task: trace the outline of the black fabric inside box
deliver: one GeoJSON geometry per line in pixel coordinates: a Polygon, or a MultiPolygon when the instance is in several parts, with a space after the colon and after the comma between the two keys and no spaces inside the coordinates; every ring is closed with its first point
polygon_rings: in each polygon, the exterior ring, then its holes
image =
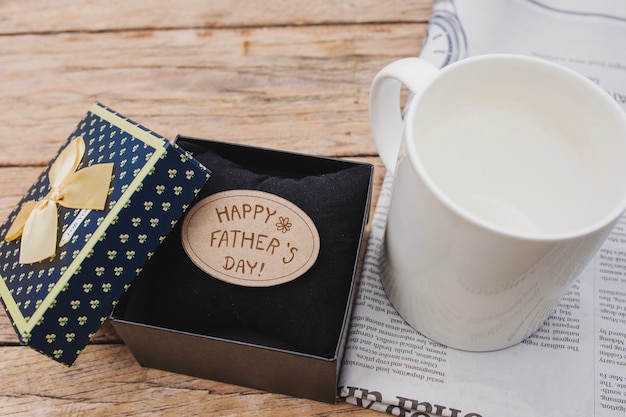
{"type": "Polygon", "coordinates": [[[208,275],[197,267],[187,256],[181,244],[181,219],[136,280],[130,292],[126,318],[136,313],[147,324],[204,335],[223,337],[249,342],[251,337],[276,347],[285,348],[312,355],[330,358],[334,356],[340,337],[361,236],[369,189],[371,165],[315,164],[314,159],[280,158],[276,152],[264,150],[215,145],[200,141],[180,139],[178,144],[211,170],[213,175],[194,202],[221,191],[240,189],[260,190],[274,194],[291,201],[309,215],[318,229],[320,237],[320,251],[317,261],[310,270],[296,280],[273,287],[253,288],[229,284],[208,275]]]}

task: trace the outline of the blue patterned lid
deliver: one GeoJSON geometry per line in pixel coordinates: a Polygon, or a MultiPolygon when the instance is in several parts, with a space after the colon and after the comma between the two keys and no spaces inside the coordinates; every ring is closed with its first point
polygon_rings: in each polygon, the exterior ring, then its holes
{"type": "MultiPolygon", "coordinates": [[[[210,172],[176,145],[96,102],[76,127],[51,163],[43,172],[0,228],[0,296],[14,327],[22,342],[63,363],[71,364],[107,317],[117,301],[208,179],[210,172]],[[114,164],[104,209],[69,208],[57,203],[56,252],[50,257],[34,263],[20,263],[20,254],[23,237],[9,241],[5,239],[22,206],[43,200],[51,194],[50,171],[57,158],[77,137],[84,141],[84,154],[75,172],[99,164],[114,164]]],[[[87,186],[80,192],[86,195],[95,191],[87,186]]]]}

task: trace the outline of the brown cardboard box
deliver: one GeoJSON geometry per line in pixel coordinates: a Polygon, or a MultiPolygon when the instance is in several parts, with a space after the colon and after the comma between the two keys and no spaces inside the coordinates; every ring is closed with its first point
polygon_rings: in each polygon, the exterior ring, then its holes
{"type": "MultiPolygon", "coordinates": [[[[179,146],[195,155],[188,147],[196,149],[205,148],[232,159],[240,166],[278,178],[288,177],[296,180],[309,176],[316,176],[332,182],[336,177],[332,174],[355,167],[364,167],[358,171],[363,177],[359,183],[364,185],[360,199],[351,198],[346,208],[351,214],[358,213],[358,230],[352,238],[354,243],[350,248],[348,257],[344,251],[340,259],[332,259],[334,267],[325,280],[346,284],[340,286],[345,293],[331,299],[342,300],[329,307],[341,312],[329,320],[321,313],[309,313],[306,309],[290,312],[299,316],[300,327],[290,328],[296,332],[309,332],[308,325],[322,324],[339,335],[327,354],[313,353],[289,339],[263,330],[263,326],[252,328],[244,326],[208,327],[190,331],[188,326],[172,324],[162,325],[153,318],[155,307],[153,297],[157,283],[162,288],[158,291],[175,293],[182,278],[178,275],[176,267],[165,277],[162,268],[154,267],[155,263],[164,262],[173,253],[166,253],[168,242],[163,245],[134,283],[131,289],[116,307],[111,317],[114,327],[141,365],[230,383],[332,403],[336,401],[338,376],[341,366],[362,249],[363,236],[369,213],[373,167],[367,164],[218,142],[179,137],[177,142],[179,146]]],[[[328,183],[323,196],[316,201],[322,205],[340,199],[332,191],[345,189],[345,184],[328,183]]],[[[332,249],[333,239],[329,239],[322,234],[322,246],[326,246],[316,263],[323,263],[329,258],[336,258],[332,249]]],[[[220,169],[200,159],[214,173],[207,186],[218,187],[220,169]]],[[[296,309],[307,301],[302,298],[299,302],[278,306],[289,315],[289,308],[296,309]]],[[[272,297],[271,291],[283,291],[286,287],[277,286],[262,293],[272,297]]],[[[173,310],[186,309],[182,301],[179,306],[171,304],[167,309],[173,310]]],[[[211,294],[215,303],[219,302],[223,294],[211,294]]],[[[238,291],[236,287],[222,286],[228,291],[238,291]]],[[[177,239],[175,230],[167,239],[177,239]]],[[[333,226],[324,233],[331,233],[337,228],[333,226]]],[[[341,219],[341,208],[335,217],[341,219]]],[[[318,228],[323,229],[325,225],[318,224],[318,228]]],[[[157,312],[167,315],[168,311],[157,312]]],[[[262,318],[265,311],[259,311],[262,318]]]]}

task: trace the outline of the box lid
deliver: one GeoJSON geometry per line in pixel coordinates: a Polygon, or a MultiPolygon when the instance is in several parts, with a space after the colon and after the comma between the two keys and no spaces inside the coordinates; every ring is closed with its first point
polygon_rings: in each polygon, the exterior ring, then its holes
{"type": "Polygon", "coordinates": [[[208,179],[210,172],[176,145],[96,102],[79,123],[48,167],[43,172],[0,228],[0,296],[13,326],[22,342],[60,362],[70,365],[107,317],[117,301],[208,179]],[[42,250],[41,241],[52,241],[51,251],[42,250]]]}

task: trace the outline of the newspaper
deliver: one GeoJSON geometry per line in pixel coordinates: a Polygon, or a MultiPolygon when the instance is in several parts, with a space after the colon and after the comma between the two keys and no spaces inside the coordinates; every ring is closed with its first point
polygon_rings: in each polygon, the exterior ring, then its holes
{"type": "MultiPolygon", "coordinates": [[[[524,416],[586,416],[609,417],[626,415],[626,217],[622,218],[595,258],[563,298],[537,333],[522,343],[504,350],[482,353],[465,352],[451,349],[427,339],[404,322],[387,299],[379,277],[378,255],[382,245],[392,178],[387,174],[375,211],[339,382],[339,392],[347,401],[367,408],[401,416],[497,417],[524,416]]],[[[441,67],[458,59],[486,53],[514,53],[544,58],[567,66],[585,75],[600,85],[626,109],[626,2],[617,0],[586,1],[582,0],[438,0],[434,6],[427,37],[420,56],[441,67]]]]}

